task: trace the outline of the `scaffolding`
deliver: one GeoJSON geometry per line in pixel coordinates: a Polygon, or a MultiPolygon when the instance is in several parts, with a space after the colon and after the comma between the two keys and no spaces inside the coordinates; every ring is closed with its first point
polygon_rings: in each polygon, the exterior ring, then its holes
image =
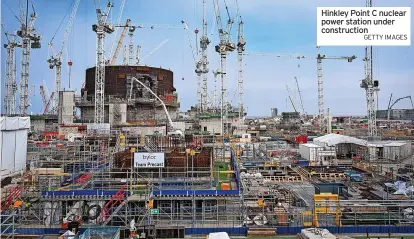
{"type": "MultiPolygon", "coordinates": [[[[72,142],[58,140],[47,144],[30,143],[28,150],[30,170],[15,184],[21,187],[20,199],[28,204],[21,208],[16,215],[19,219],[19,227],[28,228],[66,228],[71,221],[79,221],[82,227],[99,226],[103,227],[116,226],[128,230],[133,222],[138,231],[144,228],[153,228],[157,230],[192,228],[239,228],[243,227],[258,228],[265,226],[293,227],[314,225],[315,217],[314,185],[296,169],[286,164],[296,153],[296,149],[284,144],[246,144],[232,145],[231,151],[226,150],[227,158],[215,157],[221,155],[223,148],[216,148],[215,137],[200,135],[179,139],[172,136],[142,135],[117,129],[109,132],[89,132],[72,142]],[[136,152],[156,153],[163,152],[165,156],[165,168],[135,168],[133,163],[136,152]]],[[[362,223],[378,225],[413,225],[414,218],[410,212],[413,202],[407,199],[398,201],[394,200],[370,201],[362,206],[357,206],[361,201],[339,200],[339,206],[342,210],[340,217],[342,225],[358,225],[362,223]]],[[[319,226],[334,226],[337,222],[329,216],[318,213],[319,226]]]]}

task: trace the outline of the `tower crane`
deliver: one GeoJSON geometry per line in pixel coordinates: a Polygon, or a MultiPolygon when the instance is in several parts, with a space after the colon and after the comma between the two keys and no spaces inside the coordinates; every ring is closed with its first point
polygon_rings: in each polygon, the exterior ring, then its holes
{"type": "Polygon", "coordinates": [[[49,108],[50,104],[53,99],[55,91],[54,93],[53,91],[49,98],[48,100],[46,97],[47,93],[46,92],[48,91],[45,91],[44,86],[40,85],[40,92],[42,99],[42,100],[44,107],[43,114],[45,115],[49,114],[49,108]]]}
{"type": "Polygon", "coordinates": [[[127,18],[125,26],[122,30],[120,37],[118,41],[117,46],[115,50],[114,54],[109,64],[110,65],[114,65],[118,57],[120,51],[122,47],[123,41],[125,37],[128,27],[131,21],[132,20],[128,19],[127,18]]]}
{"type": "Polygon", "coordinates": [[[411,104],[413,109],[414,109],[414,106],[411,96],[407,96],[396,99],[391,105],[391,103],[392,93],[391,95],[388,108],[387,111],[387,120],[390,120],[390,116],[391,110],[394,105],[401,100],[406,99],[410,99],[411,104]]]}
{"type": "Polygon", "coordinates": [[[289,99],[290,99],[290,101],[295,112],[298,112],[295,105],[291,95],[292,95],[292,94],[289,87],[288,86],[287,84],[286,86],[287,90],[289,99]]]}
{"type": "Polygon", "coordinates": [[[302,59],[316,59],[317,61],[318,83],[318,105],[320,128],[324,130],[324,121],[325,115],[324,110],[323,87],[323,77],[322,60],[346,60],[349,62],[351,62],[357,58],[355,55],[351,56],[331,56],[321,55],[320,52],[320,48],[318,45],[317,50],[318,48],[318,53],[316,57],[312,56],[306,56],[295,54],[291,54],[269,53],[247,52],[244,53],[244,55],[248,55],[271,56],[275,56],[280,58],[284,57],[302,59]]]}
{"type": "MultiPolygon", "coordinates": [[[[141,62],[141,63],[155,52],[159,49],[170,40],[168,39],[167,39],[163,41],[159,44],[146,55],[141,59],[140,60],[139,52],[140,54],[140,50],[137,51],[137,65],[139,65],[141,60],[141,62]]],[[[140,49],[140,47],[136,48],[139,49],[140,49]]]]}
{"type": "Polygon", "coordinates": [[[317,46],[318,51],[317,60],[317,65],[318,85],[318,108],[319,116],[320,128],[323,129],[324,127],[325,122],[324,117],[325,119],[324,104],[324,100],[323,79],[322,60],[347,60],[349,63],[356,59],[356,55],[350,56],[331,56],[321,55],[320,52],[320,48],[321,47],[317,46]]]}
{"type": "MultiPolygon", "coordinates": [[[[20,30],[17,31],[17,35],[21,38],[21,43],[20,47],[22,48],[21,67],[21,74],[19,94],[19,113],[22,115],[27,115],[29,106],[29,78],[30,64],[30,52],[31,48],[36,49],[41,48],[41,36],[35,32],[34,24],[37,17],[33,4],[32,5],[33,13],[30,14],[30,21],[28,18],[29,12],[27,11],[25,15],[22,5],[20,7],[21,25],[20,30]]],[[[28,9],[28,5],[26,8],[28,9]]]]}
{"type": "Polygon", "coordinates": [[[201,110],[203,111],[207,109],[208,103],[208,75],[207,75],[209,71],[208,64],[209,64],[208,60],[207,51],[208,46],[210,43],[210,41],[207,36],[207,30],[206,9],[206,0],[203,0],[203,12],[202,35],[200,39],[201,59],[202,69],[201,74],[202,72],[201,101],[201,110]]]}
{"type": "Polygon", "coordinates": [[[238,41],[237,45],[238,57],[237,56],[238,62],[238,102],[239,120],[243,119],[244,113],[244,92],[243,71],[243,53],[245,50],[246,41],[243,37],[244,22],[240,19],[238,27],[238,41]]]}
{"type": "MultiPolygon", "coordinates": [[[[62,42],[60,52],[56,53],[53,45],[53,41],[54,37],[52,39],[49,43],[49,45],[52,55],[47,61],[50,69],[55,69],[55,96],[52,101],[52,114],[57,114],[59,101],[58,97],[61,86],[61,76],[62,58],[63,52],[66,46],[67,41],[72,28],[73,23],[76,16],[78,7],[81,0],[74,0],[74,2],[70,16],[67,24],[62,42]]],[[[69,68],[72,64],[72,61],[68,61],[69,68]]]]}
{"type": "Polygon", "coordinates": [[[97,55],[96,59],[95,80],[95,102],[94,123],[99,124],[104,123],[104,99],[105,77],[105,40],[106,34],[110,34],[114,32],[113,26],[108,23],[109,14],[113,5],[109,0],[107,6],[103,13],[100,8],[96,8],[97,18],[97,23],[92,26],[97,36],[97,47],[96,51],[97,55]]]}
{"type": "Polygon", "coordinates": [[[3,24],[1,24],[2,29],[5,35],[8,43],[3,45],[6,50],[6,62],[5,87],[4,91],[5,95],[4,97],[5,109],[5,115],[14,115],[16,108],[16,94],[17,90],[16,73],[16,53],[15,49],[19,44],[17,41],[17,35],[9,34],[5,29],[3,24]]]}
{"type": "Polygon", "coordinates": [[[246,41],[244,38],[244,23],[240,15],[240,13],[237,0],[235,0],[235,5],[237,10],[236,13],[236,18],[238,21],[238,35],[237,50],[238,54],[237,58],[238,64],[238,102],[239,120],[242,120],[243,117],[245,112],[244,107],[244,92],[243,71],[243,53],[245,50],[246,41]]]}
{"type": "Polygon", "coordinates": [[[221,77],[221,129],[222,138],[224,144],[224,140],[228,135],[228,127],[227,122],[223,119],[228,116],[227,109],[228,109],[227,88],[227,55],[231,52],[235,51],[236,47],[234,43],[230,42],[230,33],[233,22],[230,16],[227,6],[226,7],[227,14],[228,16],[228,20],[226,25],[226,29],[223,29],[218,1],[219,0],[213,0],[214,6],[214,10],[216,18],[216,23],[219,35],[220,40],[219,44],[215,46],[215,50],[220,56],[220,71],[219,73],[221,77]]]}
{"type": "MultiPolygon", "coordinates": [[[[186,31],[191,51],[195,66],[195,72],[197,76],[197,100],[198,104],[197,105],[197,109],[198,113],[202,112],[203,105],[202,98],[203,100],[202,91],[202,78],[203,68],[202,59],[197,61],[198,55],[198,51],[194,49],[192,43],[192,38],[187,24],[183,19],[181,22],[184,26],[184,28],[186,31]]],[[[197,35],[198,31],[196,28],[195,32],[197,35]]]]}
{"type": "Polygon", "coordinates": [[[134,51],[134,34],[136,27],[134,26],[130,26],[128,30],[129,40],[129,47],[128,45],[129,53],[129,65],[133,65],[134,51]]]}
{"type": "MultiPolygon", "coordinates": [[[[138,55],[134,57],[134,33],[136,29],[147,28],[153,29],[158,28],[172,29],[181,28],[181,26],[180,25],[160,24],[132,24],[130,20],[128,21],[127,19],[127,23],[123,25],[114,25],[111,27],[119,27],[124,28],[121,34],[115,53],[118,52],[119,54],[120,49],[122,46],[122,42],[125,35],[126,30],[128,29],[129,40],[128,49],[129,54],[128,55],[128,65],[134,65],[134,59],[135,57],[137,64],[138,62],[138,58],[137,60],[138,55]]],[[[112,58],[111,64],[115,64],[115,63],[117,56],[117,54],[115,60],[112,58]]]]}
{"type": "MultiPolygon", "coordinates": [[[[365,46],[365,57],[363,60],[365,63],[365,77],[362,81],[360,85],[361,88],[365,89],[366,93],[367,108],[368,126],[368,134],[371,139],[377,137],[376,115],[376,111],[375,92],[379,92],[379,83],[377,80],[373,80],[373,55],[372,46],[365,46]]],[[[372,7],[372,0],[366,0],[366,7],[372,7]]]]}
{"type": "Polygon", "coordinates": [[[300,102],[302,110],[303,115],[306,115],[303,103],[302,96],[300,90],[299,84],[297,78],[298,77],[294,77],[296,84],[300,100],[300,102]]]}

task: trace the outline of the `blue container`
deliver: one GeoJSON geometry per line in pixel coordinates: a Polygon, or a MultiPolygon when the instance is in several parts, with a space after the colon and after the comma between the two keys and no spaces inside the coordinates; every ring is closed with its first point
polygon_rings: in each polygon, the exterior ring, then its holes
{"type": "Polygon", "coordinates": [[[307,160],[298,160],[297,163],[298,166],[302,167],[309,166],[309,161],[307,160]]]}

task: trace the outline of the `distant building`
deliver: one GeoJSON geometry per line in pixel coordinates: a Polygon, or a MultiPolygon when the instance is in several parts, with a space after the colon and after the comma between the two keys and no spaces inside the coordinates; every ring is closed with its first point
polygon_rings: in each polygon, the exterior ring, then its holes
{"type": "Polygon", "coordinates": [[[271,117],[273,118],[277,116],[278,114],[278,109],[276,108],[271,108],[271,117]]]}

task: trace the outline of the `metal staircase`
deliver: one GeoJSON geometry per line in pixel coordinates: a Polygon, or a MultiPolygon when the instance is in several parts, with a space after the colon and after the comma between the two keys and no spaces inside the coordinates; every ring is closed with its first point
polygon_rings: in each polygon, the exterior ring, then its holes
{"type": "Polygon", "coordinates": [[[126,185],[123,185],[112,197],[109,202],[106,203],[102,209],[101,215],[99,219],[98,218],[98,223],[103,225],[103,226],[108,224],[114,216],[116,216],[120,209],[127,203],[126,196],[127,196],[126,185]]]}
{"type": "Polygon", "coordinates": [[[149,152],[156,152],[158,147],[157,147],[156,143],[152,140],[152,137],[146,136],[145,137],[145,142],[143,147],[149,152]]]}
{"type": "Polygon", "coordinates": [[[17,186],[9,190],[8,194],[7,194],[6,198],[0,205],[0,212],[1,212],[5,209],[10,207],[20,196],[21,195],[21,191],[25,189],[18,185],[17,186]]]}

